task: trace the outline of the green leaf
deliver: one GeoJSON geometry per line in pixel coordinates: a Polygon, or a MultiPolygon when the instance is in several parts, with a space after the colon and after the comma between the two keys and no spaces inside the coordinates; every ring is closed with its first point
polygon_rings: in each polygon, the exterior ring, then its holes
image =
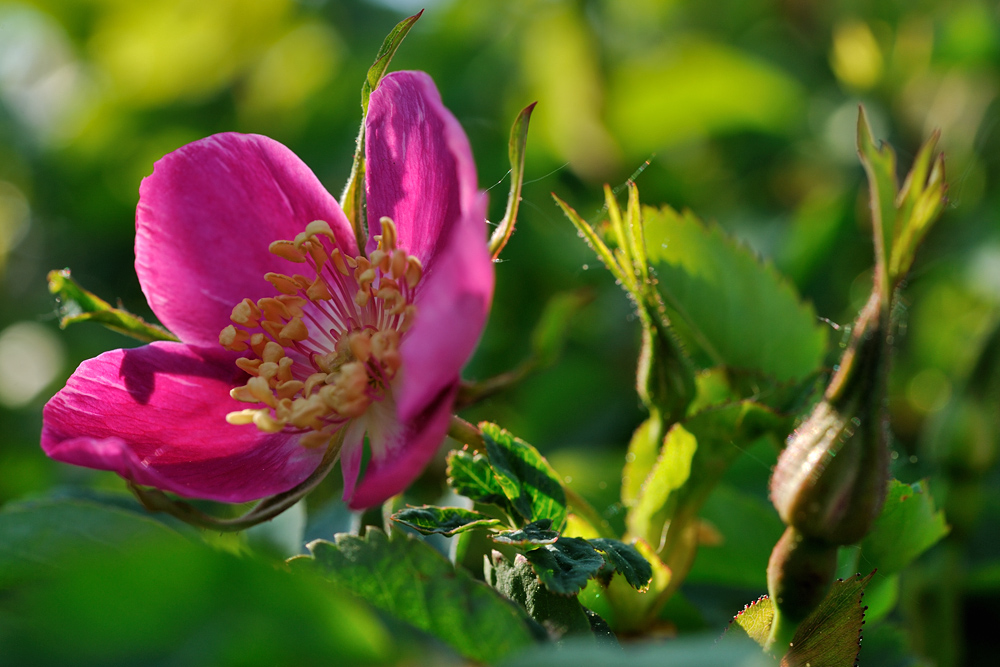
{"type": "Polygon", "coordinates": [[[819,322],[811,306],[801,301],[791,284],[779,275],[770,263],[762,263],[747,249],[725,235],[717,226],[704,224],[691,213],[680,214],[666,206],[659,210],[646,207],[644,211],[646,248],[675,331],[690,351],[701,350],[695,358],[703,367],[721,365],[737,368],[758,370],[781,381],[805,377],[818,368],[826,350],[826,330],[819,322]]]}
{"type": "Polygon", "coordinates": [[[528,521],[552,519],[552,529],[560,532],[565,524],[567,514],[565,493],[556,472],[547,461],[534,447],[494,424],[483,422],[479,424],[485,442],[490,465],[503,492],[518,513],[528,521]]]}
{"type": "Polygon", "coordinates": [[[370,529],[365,538],[339,533],[333,543],[321,540],[310,543],[311,557],[300,557],[289,561],[293,568],[318,571],[326,578],[397,618],[440,639],[468,658],[490,664],[513,652],[530,644],[531,636],[525,621],[510,604],[481,582],[476,581],[463,570],[456,568],[426,543],[397,533],[391,539],[380,530],[370,529]]]}
{"type": "Polygon", "coordinates": [[[770,628],[773,621],[774,611],[772,603],[767,595],[763,595],[755,601],[745,606],[730,622],[725,635],[727,639],[736,636],[746,635],[762,647],[766,644],[770,632],[770,628]]]}
{"type": "Polygon", "coordinates": [[[421,507],[408,507],[392,515],[393,520],[408,526],[424,534],[442,534],[446,536],[452,536],[469,530],[493,527],[502,525],[502,521],[478,512],[461,508],[445,508],[425,505],[421,507]]]}
{"type": "Polygon", "coordinates": [[[545,545],[554,543],[559,537],[559,533],[549,529],[551,525],[551,520],[545,519],[529,523],[523,529],[503,531],[490,536],[494,542],[519,546],[532,545],[545,545]]]}
{"type": "Polygon", "coordinates": [[[491,560],[487,560],[485,570],[486,581],[502,594],[525,609],[531,618],[538,622],[552,639],[559,639],[566,635],[578,635],[591,636],[591,625],[583,607],[575,596],[559,595],[551,591],[539,581],[530,563],[520,554],[516,555],[513,564],[500,553],[494,550],[491,560]]]}
{"type": "Polygon", "coordinates": [[[602,553],[607,564],[615,571],[623,575],[628,584],[638,590],[646,590],[649,586],[653,573],[652,566],[640,553],[637,549],[618,540],[603,538],[596,538],[589,541],[592,546],[602,553]]]}
{"type": "Polygon", "coordinates": [[[781,665],[795,666],[808,664],[835,667],[854,667],[860,651],[862,629],[865,611],[862,600],[865,587],[872,578],[874,572],[864,577],[860,575],[835,582],[826,598],[812,614],[806,618],[795,632],[791,647],[781,665]]]}
{"type": "Polygon", "coordinates": [[[60,327],[65,328],[71,324],[86,321],[98,322],[113,330],[144,342],[163,341],[178,341],[176,337],[168,331],[157,325],[148,323],[141,318],[123,309],[114,307],[99,297],[79,286],[71,277],[68,269],[57,271],[51,271],[48,275],[49,292],[56,296],[59,305],[60,317],[60,327]]]}
{"type": "Polygon", "coordinates": [[[514,230],[520,202],[524,176],[525,149],[528,129],[531,113],[537,103],[532,103],[523,109],[518,115],[511,129],[508,150],[510,166],[511,184],[504,217],[491,236],[489,246],[492,258],[496,259],[508,241],[514,230]]]}
{"type": "MultiPolygon", "coordinates": [[[[782,667],[798,667],[804,665],[821,665],[825,667],[855,667],[860,649],[865,610],[861,602],[865,587],[873,577],[873,573],[864,577],[860,575],[835,582],[825,599],[802,623],[795,632],[791,645],[781,663],[782,667]]],[[[727,641],[735,637],[748,636],[763,647],[767,642],[773,617],[773,608],[770,598],[763,596],[735,616],[726,631],[727,641]]],[[[779,653],[787,648],[774,646],[779,653]]]]}
{"type": "Polygon", "coordinates": [[[949,532],[942,509],[936,511],[934,502],[926,488],[926,482],[917,482],[911,486],[893,479],[889,487],[883,511],[861,544],[861,562],[867,567],[875,567],[880,575],[887,576],[900,571],[949,532]]]}
{"type": "Polygon", "coordinates": [[[59,500],[42,500],[6,505],[0,513],[0,590],[18,582],[48,576],[67,560],[84,553],[95,552],[111,555],[123,552],[130,543],[154,539],[183,543],[188,541],[184,535],[140,510],[133,510],[89,500],[63,499],[59,500]]]}
{"type": "Polygon", "coordinates": [[[487,458],[481,454],[473,453],[463,450],[451,450],[447,456],[447,478],[449,487],[456,493],[469,498],[475,502],[496,505],[509,510],[509,503],[502,487],[495,477],[493,471],[487,458]]]}
{"type": "Polygon", "coordinates": [[[773,506],[763,497],[747,493],[721,483],[708,498],[700,514],[716,528],[722,537],[721,544],[700,545],[697,556],[685,581],[740,588],[765,590],[767,586],[766,571],[772,549],[784,531],[785,527],[773,506]]]}
{"type": "Polygon", "coordinates": [[[316,577],[301,573],[294,575],[252,558],[241,558],[211,548],[198,539],[186,539],[155,519],[119,507],[75,500],[22,503],[0,511],[0,571],[6,585],[0,616],[1,663],[15,665],[100,667],[106,665],[137,667],[149,664],[271,666],[276,665],[395,664],[399,634],[390,635],[369,606],[316,577]]]}
{"type": "Polygon", "coordinates": [[[525,553],[525,557],[531,564],[537,576],[550,591],[565,595],[576,595],[586,584],[588,579],[596,575],[605,566],[605,559],[589,541],[579,538],[562,537],[554,543],[525,553]]]}

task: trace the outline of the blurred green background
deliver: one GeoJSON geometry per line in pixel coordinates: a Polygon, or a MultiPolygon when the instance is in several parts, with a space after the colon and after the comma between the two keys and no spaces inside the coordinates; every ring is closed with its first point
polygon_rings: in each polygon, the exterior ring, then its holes
{"type": "MultiPolygon", "coordinates": [[[[393,69],[426,69],[470,137],[483,188],[491,188],[491,220],[501,218],[507,190],[507,135],[518,110],[538,100],[529,135],[526,184],[517,232],[497,265],[497,295],[487,331],[466,376],[482,378],[506,370],[526,355],[530,332],[547,299],[557,292],[589,285],[595,298],[575,320],[561,364],[466,412],[466,418],[494,420],[548,453],[556,468],[613,520],[624,447],[642,415],[633,387],[639,328],[623,294],[553,205],[549,192],[557,193],[593,222],[600,218],[602,184],[620,187],[634,174],[644,203],[687,207],[731,232],[777,266],[832,325],[849,322],[869,292],[872,257],[866,190],[853,143],[858,103],[864,103],[877,137],[892,142],[905,169],[923,138],[939,127],[949,175],[949,206],[924,246],[908,285],[891,382],[896,475],[907,482],[927,476],[955,531],[904,584],[899,618],[912,630],[899,642],[946,665],[989,657],[989,632],[1000,620],[1000,492],[995,468],[1000,397],[980,387],[982,377],[996,376],[1000,344],[988,345],[1000,319],[1000,115],[1000,14],[995,3],[970,0],[720,0],[713,2],[654,0],[383,0],[40,0],[0,5],[0,504],[71,485],[121,489],[118,478],[52,463],[37,448],[42,406],[82,359],[131,342],[94,325],[60,332],[44,274],[67,266],[85,288],[151,318],[133,271],[134,210],[140,181],[164,153],[209,134],[229,130],[267,134],[291,147],[336,195],[347,178],[360,115],[359,86],[383,38],[396,22],[424,6],[427,10],[393,60],[393,69]],[[930,637],[947,624],[945,647],[930,637]],[[940,571],[962,574],[941,586],[940,571]]],[[[739,465],[728,482],[761,500],[774,454],[774,447],[739,465]]],[[[711,586],[689,594],[712,599],[711,586]]]]}

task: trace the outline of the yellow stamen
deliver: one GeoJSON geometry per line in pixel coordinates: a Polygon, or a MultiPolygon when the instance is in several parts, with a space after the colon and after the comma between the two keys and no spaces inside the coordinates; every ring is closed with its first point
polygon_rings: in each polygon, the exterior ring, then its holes
{"type": "Polygon", "coordinates": [[[278,290],[284,294],[289,295],[293,295],[297,293],[299,289],[298,283],[291,277],[281,274],[270,272],[263,277],[278,290]]]}
{"type": "Polygon", "coordinates": [[[273,241],[269,246],[269,252],[290,261],[298,263],[305,263],[305,255],[297,248],[293,242],[285,240],[273,241]]]}
{"type": "Polygon", "coordinates": [[[250,327],[256,327],[262,314],[256,304],[250,298],[246,298],[232,309],[231,320],[235,323],[250,327]]]}
{"type": "Polygon", "coordinates": [[[288,322],[286,326],[281,329],[280,333],[280,337],[300,342],[306,340],[309,336],[307,328],[300,318],[296,317],[288,322]]]}
{"type": "Polygon", "coordinates": [[[422,276],[423,272],[423,268],[421,262],[414,255],[407,258],[407,265],[405,273],[407,284],[411,289],[415,288],[422,276]]]}

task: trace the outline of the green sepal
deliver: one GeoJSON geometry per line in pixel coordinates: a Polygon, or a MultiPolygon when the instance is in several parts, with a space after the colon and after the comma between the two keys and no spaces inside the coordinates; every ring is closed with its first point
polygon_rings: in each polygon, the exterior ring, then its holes
{"type": "Polygon", "coordinates": [[[557,474],[550,464],[534,447],[492,423],[482,422],[479,426],[485,442],[490,465],[498,483],[507,499],[519,515],[527,521],[552,520],[552,530],[561,531],[565,524],[567,514],[565,493],[557,474]]]}
{"type": "Polygon", "coordinates": [[[521,198],[521,194],[524,178],[525,149],[526,145],[528,128],[531,114],[537,102],[535,102],[522,109],[512,126],[508,146],[511,182],[505,214],[502,220],[492,234],[489,243],[489,248],[492,258],[496,260],[507,243],[514,230],[521,198]]]}
{"type": "Polygon", "coordinates": [[[531,644],[532,638],[526,618],[506,600],[461,569],[457,569],[428,544],[398,532],[391,537],[379,530],[370,527],[365,537],[339,533],[333,542],[318,540],[307,545],[312,555],[293,558],[288,562],[294,571],[302,569],[314,571],[390,615],[438,638],[469,659],[491,664],[531,644]]]}
{"type": "Polygon", "coordinates": [[[423,534],[441,534],[449,537],[470,530],[496,527],[502,525],[501,520],[473,511],[462,508],[425,506],[419,507],[408,507],[392,515],[392,520],[410,527],[423,534]]]}
{"type": "Polygon", "coordinates": [[[367,239],[366,221],[362,219],[365,207],[363,183],[364,185],[366,167],[364,154],[365,124],[371,93],[377,88],[398,48],[409,31],[422,14],[422,10],[416,14],[398,23],[386,37],[372,65],[369,69],[361,90],[362,121],[356,143],[356,149],[349,178],[340,199],[342,209],[354,231],[359,251],[363,253],[367,239]]]}
{"type": "Polygon", "coordinates": [[[498,543],[518,546],[537,545],[546,545],[555,543],[559,537],[559,533],[550,529],[552,523],[550,519],[544,519],[529,523],[520,529],[503,531],[490,535],[493,541],[498,543]]]}
{"type": "Polygon", "coordinates": [[[596,575],[605,565],[605,559],[587,539],[562,537],[554,543],[527,552],[523,555],[531,564],[535,573],[544,585],[552,592],[564,595],[576,595],[585,587],[588,579],[596,575]]]}
{"type": "Polygon", "coordinates": [[[86,321],[97,322],[117,332],[144,342],[163,341],[178,341],[178,338],[165,329],[157,325],[145,322],[142,318],[123,309],[114,307],[99,297],[81,287],[71,278],[69,269],[50,271],[47,277],[49,290],[57,298],[60,316],[60,327],[65,328],[71,324],[86,321]]]}

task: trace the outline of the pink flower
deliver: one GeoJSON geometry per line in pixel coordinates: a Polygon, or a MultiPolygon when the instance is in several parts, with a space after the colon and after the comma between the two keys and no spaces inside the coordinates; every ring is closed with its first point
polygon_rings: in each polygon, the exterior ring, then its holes
{"type": "Polygon", "coordinates": [[[404,489],[433,457],[447,430],[461,368],[473,350],[489,312],[494,277],[486,241],[485,194],[479,191],[470,146],[458,122],[444,106],[430,77],[420,72],[398,72],[385,77],[372,95],[366,125],[368,243],[362,255],[343,210],[304,163],[280,143],[259,135],[218,134],[183,147],[156,162],[153,174],[142,181],[137,211],[136,271],[154,314],[182,340],[111,351],[84,362],[45,407],[41,446],[50,457],[68,463],[115,472],[132,481],[190,497],[240,503],[293,489],[316,469],[331,439],[341,439],[346,501],[355,509],[375,505],[404,489]],[[371,458],[359,479],[366,434],[371,458]]]}

